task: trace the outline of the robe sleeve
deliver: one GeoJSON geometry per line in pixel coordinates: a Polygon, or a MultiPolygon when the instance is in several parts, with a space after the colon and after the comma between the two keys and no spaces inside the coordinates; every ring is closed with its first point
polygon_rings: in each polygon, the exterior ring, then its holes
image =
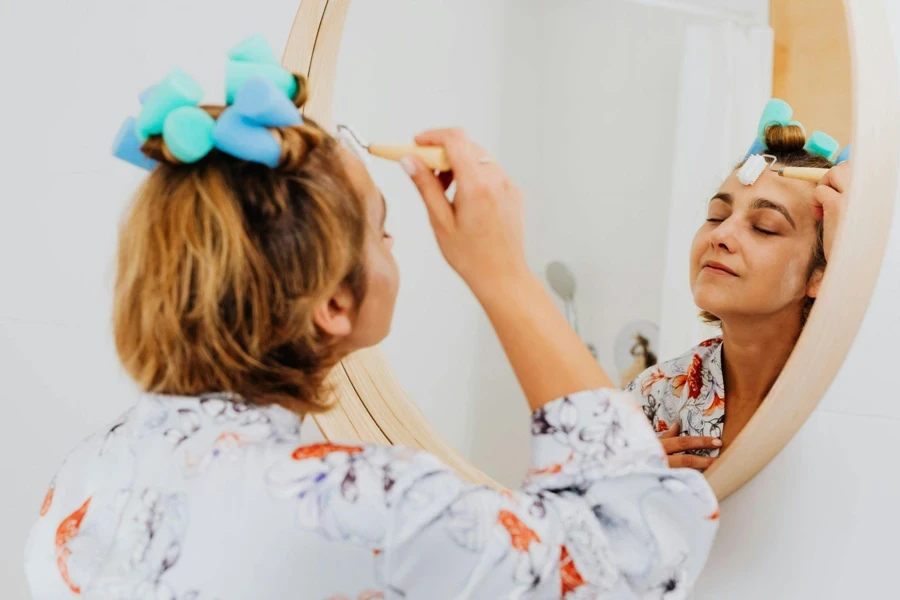
{"type": "Polygon", "coordinates": [[[705,563],[717,529],[718,509],[716,499],[703,476],[694,470],[669,470],[658,439],[632,393],[596,389],[556,400],[532,414],[532,468],[518,491],[501,492],[467,483],[437,461],[416,459],[404,465],[386,497],[388,505],[385,544],[376,564],[387,598],[603,598],[685,598],[705,563]]]}

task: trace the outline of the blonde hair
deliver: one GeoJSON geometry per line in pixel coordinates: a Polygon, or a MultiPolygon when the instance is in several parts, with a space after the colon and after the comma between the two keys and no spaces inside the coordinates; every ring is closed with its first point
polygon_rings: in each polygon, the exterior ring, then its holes
{"type": "MultiPolygon", "coordinates": [[[[829,168],[833,166],[829,160],[819,155],[810,153],[805,150],[806,136],[803,128],[797,125],[772,125],[767,128],[765,132],[766,153],[776,157],[779,165],[784,166],[811,167],[829,168]]],[[[824,233],[822,220],[817,220],[816,225],[816,238],[811,255],[807,278],[811,278],[815,272],[827,266],[824,249],[824,233]]],[[[816,299],[808,296],[804,301],[801,314],[801,328],[805,325],[816,299]]],[[[721,319],[708,311],[701,311],[700,316],[701,320],[708,324],[721,327],[721,319]]],[[[738,169],[743,165],[743,161],[734,168],[738,169]]]]}
{"type": "MultiPolygon", "coordinates": [[[[180,164],[172,158],[159,135],[148,140],[141,150],[160,162],[137,193],[120,231],[113,315],[115,343],[119,358],[129,374],[146,392],[191,396],[214,392],[231,392],[260,405],[276,403],[301,414],[326,409],[321,388],[326,373],[337,361],[333,342],[313,324],[312,309],[344,285],[360,303],[365,294],[365,274],[362,260],[366,225],[364,205],[348,179],[335,140],[310,119],[299,125],[272,131],[281,137],[282,160],[276,169],[240,160],[216,151],[195,164],[180,164]]],[[[300,90],[294,103],[301,107],[306,99],[306,80],[299,76],[300,90]]],[[[215,119],[223,107],[203,107],[215,119]]]]}

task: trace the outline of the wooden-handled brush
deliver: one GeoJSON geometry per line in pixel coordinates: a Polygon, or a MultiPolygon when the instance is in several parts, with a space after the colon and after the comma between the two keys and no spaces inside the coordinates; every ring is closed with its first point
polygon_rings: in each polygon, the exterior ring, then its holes
{"type": "Polygon", "coordinates": [[[391,144],[372,144],[364,147],[370,154],[384,159],[396,161],[408,156],[416,156],[431,170],[441,172],[447,172],[451,170],[450,164],[445,151],[443,147],[391,144]]]}
{"type": "Polygon", "coordinates": [[[780,175],[784,177],[806,181],[818,184],[829,170],[826,168],[802,167],[794,167],[786,166],[773,169],[780,175]]]}
{"type": "Polygon", "coordinates": [[[766,168],[788,178],[806,181],[818,184],[825,175],[829,169],[825,168],[782,166],[777,166],[777,158],[772,155],[762,155],[756,154],[748,157],[737,173],[738,178],[741,183],[749,186],[755,184],[766,168]]]}
{"type": "Polygon", "coordinates": [[[443,147],[433,146],[420,146],[413,144],[368,144],[353,129],[346,125],[337,125],[338,134],[350,140],[369,154],[388,160],[397,161],[409,156],[416,156],[431,170],[439,172],[449,172],[451,168],[446,152],[443,147]]]}

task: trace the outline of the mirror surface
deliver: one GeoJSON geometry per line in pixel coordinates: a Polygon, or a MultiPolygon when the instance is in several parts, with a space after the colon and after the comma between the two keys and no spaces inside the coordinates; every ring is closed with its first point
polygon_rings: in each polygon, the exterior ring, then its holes
{"type": "MultiPolygon", "coordinates": [[[[369,142],[408,142],[417,131],[434,126],[461,125],[494,156],[526,194],[527,260],[607,372],[623,387],[653,363],[678,358],[702,341],[719,336],[719,330],[702,322],[691,290],[690,249],[696,233],[705,224],[709,202],[749,148],[765,103],[773,95],[773,32],[768,22],[768,2],[738,3],[600,1],[429,2],[357,0],[350,5],[339,54],[334,99],[334,122],[353,125],[369,142]],[[389,11],[397,19],[389,34],[369,28],[376,11],[389,11]]],[[[393,236],[402,282],[392,334],[381,347],[401,382],[429,420],[466,458],[502,484],[515,486],[528,463],[528,415],[524,400],[491,328],[471,294],[441,259],[418,196],[397,165],[373,158],[369,170],[388,201],[388,229],[393,236]]],[[[703,412],[717,408],[715,376],[701,377],[703,412]]],[[[680,394],[687,381],[673,375],[671,387],[680,394]]],[[[712,417],[696,427],[707,435],[716,424],[712,417]]]]}

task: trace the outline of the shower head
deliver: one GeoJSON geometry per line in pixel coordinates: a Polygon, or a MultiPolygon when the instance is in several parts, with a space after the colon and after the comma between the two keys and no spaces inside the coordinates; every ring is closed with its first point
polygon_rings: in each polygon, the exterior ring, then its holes
{"type": "Polygon", "coordinates": [[[570,301],[574,299],[576,288],[576,280],[574,275],[568,267],[563,263],[559,261],[554,261],[547,265],[546,270],[546,277],[549,284],[556,294],[560,296],[563,300],[570,301]]]}

